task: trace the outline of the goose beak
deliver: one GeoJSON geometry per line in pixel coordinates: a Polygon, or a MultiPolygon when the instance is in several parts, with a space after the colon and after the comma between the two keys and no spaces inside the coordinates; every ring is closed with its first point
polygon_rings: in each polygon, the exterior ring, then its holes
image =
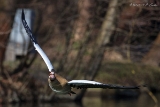
{"type": "Polygon", "coordinates": [[[55,76],[54,72],[50,72],[49,77],[50,80],[52,81],[56,79],[55,76]]]}

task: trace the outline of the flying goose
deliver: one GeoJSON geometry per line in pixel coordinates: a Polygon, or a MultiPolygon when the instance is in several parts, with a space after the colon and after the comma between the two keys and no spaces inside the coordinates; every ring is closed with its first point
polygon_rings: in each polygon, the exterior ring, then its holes
{"type": "Polygon", "coordinates": [[[59,75],[56,72],[55,74],[55,70],[47,56],[44,52],[40,47],[37,42],[32,33],[31,30],[27,24],[26,20],[25,19],[25,15],[23,9],[22,12],[21,17],[22,23],[23,25],[26,31],[26,32],[30,38],[35,48],[41,56],[46,64],[50,73],[49,74],[48,80],[50,88],[55,92],[57,93],[66,94],[76,94],[70,89],[73,88],[96,88],[113,89],[138,89],[142,86],[122,86],[110,84],[104,84],[99,82],[86,80],[76,80],[68,81],[63,77],[59,75]]]}

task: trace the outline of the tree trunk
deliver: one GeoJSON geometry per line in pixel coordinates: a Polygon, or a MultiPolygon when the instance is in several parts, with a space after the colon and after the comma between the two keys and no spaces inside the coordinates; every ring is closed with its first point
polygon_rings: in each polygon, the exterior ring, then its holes
{"type": "Polygon", "coordinates": [[[81,40],[84,38],[85,34],[90,23],[90,20],[93,15],[92,12],[93,14],[93,10],[95,7],[95,1],[93,0],[79,0],[78,4],[79,16],[77,20],[75,22],[74,35],[73,33],[74,37],[74,41],[81,40]]]}
{"type": "Polygon", "coordinates": [[[151,48],[147,54],[146,54],[142,60],[145,64],[148,64],[154,66],[160,66],[160,53],[159,55],[160,51],[160,32],[157,37],[153,43],[152,47],[151,48]]]}
{"type": "Polygon", "coordinates": [[[8,41],[8,37],[10,33],[12,24],[13,21],[10,13],[11,13],[12,10],[13,12],[13,7],[14,5],[13,1],[7,0],[3,1],[1,1],[0,4],[1,4],[0,7],[1,8],[5,10],[1,10],[0,13],[0,73],[2,73],[4,57],[7,43],[8,41]],[[3,2],[5,3],[2,3],[3,2]]]}
{"type": "Polygon", "coordinates": [[[115,23],[114,25],[117,14],[117,8],[118,0],[112,0],[109,5],[108,10],[104,19],[101,30],[100,35],[100,36],[97,42],[99,46],[103,45],[107,45],[110,41],[110,37],[111,37],[113,32],[115,29],[115,23]]]}
{"type": "MultiPolygon", "coordinates": [[[[101,65],[101,61],[102,62],[105,50],[106,47],[104,45],[109,43],[110,41],[110,37],[111,37],[113,33],[115,28],[115,24],[114,23],[116,18],[117,10],[118,1],[116,0],[112,0],[109,5],[109,8],[106,14],[104,21],[103,21],[99,37],[97,41],[98,46],[95,49],[95,50],[92,55],[95,57],[93,58],[92,58],[89,64],[88,64],[90,68],[89,67],[89,71],[87,71],[87,74],[86,79],[93,80],[95,78],[98,71],[101,65]]],[[[83,90],[75,97],[75,101],[79,101],[78,100],[81,102],[83,97],[84,97],[86,90],[85,88],[84,90],[83,90]]]]}

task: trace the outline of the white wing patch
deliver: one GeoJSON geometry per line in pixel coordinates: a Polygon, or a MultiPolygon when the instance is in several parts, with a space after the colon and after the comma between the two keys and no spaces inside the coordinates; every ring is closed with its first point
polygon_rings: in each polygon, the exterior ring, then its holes
{"type": "Polygon", "coordinates": [[[35,48],[41,56],[46,64],[50,72],[52,72],[50,71],[54,68],[53,67],[49,59],[42,49],[41,49],[39,45],[34,43],[34,46],[35,48]]]}
{"type": "Polygon", "coordinates": [[[112,84],[104,84],[99,82],[86,80],[71,80],[73,81],[69,81],[68,84],[69,85],[74,88],[79,88],[77,89],[86,88],[102,88],[107,89],[105,88],[112,89],[138,89],[141,87],[139,86],[124,86],[112,84]]]}
{"type": "Polygon", "coordinates": [[[85,80],[71,80],[73,81],[69,81],[68,84],[75,84],[76,85],[77,84],[82,85],[93,84],[93,85],[97,84],[102,85],[102,83],[93,81],[85,80]]]}

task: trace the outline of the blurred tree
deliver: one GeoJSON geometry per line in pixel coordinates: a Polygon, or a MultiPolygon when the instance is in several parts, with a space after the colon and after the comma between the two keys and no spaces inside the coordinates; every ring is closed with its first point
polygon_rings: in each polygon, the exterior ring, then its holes
{"type": "MultiPolygon", "coordinates": [[[[109,2],[109,6],[106,12],[105,18],[104,18],[101,29],[99,34],[100,34],[97,40],[97,45],[92,54],[92,56],[95,56],[91,58],[89,65],[89,69],[86,69],[87,72],[86,73],[87,75],[85,79],[93,80],[95,77],[101,65],[103,58],[106,47],[104,46],[107,45],[110,43],[110,38],[112,35],[114,31],[115,27],[115,23],[116,15],[118,14],[117,11],[118,0],[113,0],[109,2]]],[[[81,91],[82,92],[78,94],[75,99],[77,102],[77,100],[79,101],[80,100],[81,101],[84,96],[84,95],[86,91],[86,89],[85,89],[81,91]]]]}
{"type": "Polygon", "coordinates": [[[83,40],[84,39],[86,34],[85,33],[87,32],[89,25],[90,27],[91,22],[92,21],[90,21],[93,16],[94,18],[94,12],[96,8],[95,9],[96,4],[95,0],[79,0],[78,3],[78,10],[79,14],[78,12],[78,17],[76,21],[75,22],[74,27],[75,25],[74,30],[74,35],[73,33],[74,37],[74,41],[81,40],[83,40]]]}
{"type": "Polygon", "coordinates": [[[6,46],[8,39],[9,34],[11,30],[12,22],[12,17],[14,17],[10,14],[13,12],[14,8],[15,4],[14,6],[14,1],[7,0],[5,1],[1,0],[0,3],[0,9],[1,7],[0,15],[1,19],[0,17],[0,73],[4,72],[3,71],[2,68],[3,70],[3,65],[1,64],[3,64],[5,52],[6,46]]]}
{"type": "Polygon", "coordinates": [[[9,94],[9,93],[11,89],[6,88],[9,87],[4,83],[11,82],[11,79],[8,73],[4,67],[3,65],[4,61],[4,57],[7,44],[9,34],[10,34],[12,24],[13,20],[13,16],[15,15],[13,15],[15,8],[15,4],[14,0],[10,1],[11,0],[4,0],[6,1],[0,0],[0,76],[1,74],[0,81],[0,92],[1,90],[0,95],[0,102],[6,100],[8,101],[10,99],[6,99],[5,95],[9,94]],[[4,100],[2,99],[4,96],[4,100]]]}
{"type": "Polygon", "coordinates": [[[142,60],[145,64],[148,64],[154,66],[160,66],[160,53],[159,55],[160,51],[159,53],[160,49],[159,51],[160,45],[160,32],[157,37],[153,43],[151,48],[147,54],[146,54],[142,60]]]}

